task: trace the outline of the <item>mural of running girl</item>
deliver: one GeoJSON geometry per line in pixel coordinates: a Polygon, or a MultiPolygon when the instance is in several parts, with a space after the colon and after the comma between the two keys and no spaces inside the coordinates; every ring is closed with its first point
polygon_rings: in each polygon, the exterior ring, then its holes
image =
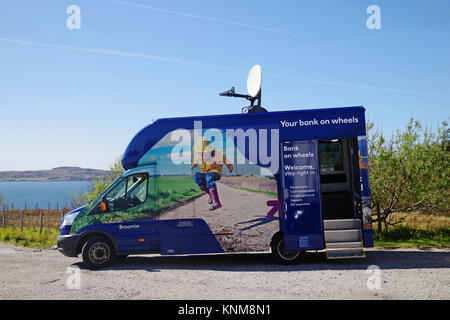
{"type": "Polygon", "coordinates": [[[199,187],[203,191],[209,195],[208,203],[211,205],[209,210],[214,210],[222,207],[215,181],[220,180],[222,173],[223,165],[225,164],[230,172],[230,174],[233,170],[233,166],[226,158],[223,153],[223,151],[213,147],[210,141],[205,137],[200,137],[194,142],[193,151],[194,155],[193,157],[191,169],[194,169],[198,164],[200,167],[200,171],[195,173],[194,177],[194,181],[199,187]]]}

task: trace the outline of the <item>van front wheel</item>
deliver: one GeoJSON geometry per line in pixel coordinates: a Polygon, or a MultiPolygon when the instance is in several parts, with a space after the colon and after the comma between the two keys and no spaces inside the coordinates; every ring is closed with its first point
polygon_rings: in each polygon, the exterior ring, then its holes
{"type": "Polygon", "coordinates": [[[96,236],[87,240],[83,247],[82,252],[82,256],[84,264],[90,269],[97,269],[105,267],[111,264],[114,258],[114,250],[111,244],[105,237],[100,236],[96,236]]]}
{"type": "Polygon", "coordinates": [[[278,232],[273,236],[271,243],[271,251],[272,255],[277,262],[281,264],[285,264],[290,265],[299,263],[302,257],[302,251],[286,251],[284,245],[284,236],[282,232],[278,232]]]}

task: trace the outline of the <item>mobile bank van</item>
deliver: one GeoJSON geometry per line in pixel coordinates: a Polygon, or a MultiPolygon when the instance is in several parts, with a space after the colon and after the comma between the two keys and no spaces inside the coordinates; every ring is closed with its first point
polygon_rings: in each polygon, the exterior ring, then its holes
{"type": "MultiPolygon", "coordinates": [[[[126,172],[117,179],[93,202],[66,214],[61,222],[58,249],[67,256],[75,257],[81,254],[86,267],[95,268],[107,266],[116,258],[134,254],[157,253],[163,255],[175,255],[270,251],[277,262],[287,264],[299,263],[306,251],[325,251],[327,259],[365,256],[364,248],[373,247],[373,241],[364,107],[349,107],[271,112],[252,112],[255,97],[261,97],[259,88],[253,95],[245,96],[253,103],[248,113],[159,119],[138,132],[130,142],[123,155],[122,164],[126,172]]],[[[234,88],[223,95],[234,95],[234,88]]]]}

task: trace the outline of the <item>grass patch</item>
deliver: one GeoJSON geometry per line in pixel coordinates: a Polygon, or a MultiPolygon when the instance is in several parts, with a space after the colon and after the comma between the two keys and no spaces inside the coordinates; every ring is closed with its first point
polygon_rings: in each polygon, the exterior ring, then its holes
{"type": "Polygon", "coordinates": [[[177,192],[181,193],[186,190],[193,189],[199,189],[198,185],[193,181],[193,177],[189,176],[163,176],[157,178],[158,192],[169,193],[173,192],[177,192]]]}
{"type": "Polygon", "coordinates": [[[439,248],[450,247],[450,228],[446,227],[424,228],[418,228],[410,226],[405,226],[401,225],[393,228],[387,231],[378,232],[376,229],[374,232],[374,238],[375,246],[380,247],[441,247],[439,248]]]}
{"type": "Polygon", "coordinates": [[[382,248],[446,248],[450,247],[450,243],[445,243],[427,240],[419,240],[397,241],[383,241],[375,240],[374,245],[375,243],[375,247],[382,248]]]}
{"type": "Polygon", "coordinates": [[[419,211],[413,211],[411,212],[403,212],[393,213],[388,217],[388,222],[393,223],[397,223],[396,227],[397,226],[409,226],[415,228],[419,228],[430,229],[450,226],[450,216],[448,213],[440,214],[434,214],[426,213],[419,211]]]}
{"type": "Polygon", "coordinates": [[[6,228],[0,228],[0,241],[10,243],[21,246],[30,247],[34,247],[38,248],[49,247],[56,245],[57,238],[59,234],[59,230],[54,228],[43,228],[42,233],[39,233],[39,228],[24,228],[22,232],[19,227],[8,227],[6,228]]]}

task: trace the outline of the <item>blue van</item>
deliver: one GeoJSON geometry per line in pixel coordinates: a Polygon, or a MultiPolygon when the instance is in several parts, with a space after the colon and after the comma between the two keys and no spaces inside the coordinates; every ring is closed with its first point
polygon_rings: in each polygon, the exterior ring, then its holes
{"type": "Polygon", "coordinates": [[[159,119],[138,132],[129,144],[122,158],[122,164],[126,172],[112,183],[96,200],[66,214],[61,223],[57,244],[60,252],[73,258],[80,255],[88,268],[106,267],[116,258],[134,254],[158,253],[162,255],[207,254],[213,253],[270,251],[277,262],[285,264],[299,263],[306,251],[325,250],[327,258],[365,257],[364,248],[373,247],[373,240],[364,107],[344,107],[335,108],[159,119]]]}

